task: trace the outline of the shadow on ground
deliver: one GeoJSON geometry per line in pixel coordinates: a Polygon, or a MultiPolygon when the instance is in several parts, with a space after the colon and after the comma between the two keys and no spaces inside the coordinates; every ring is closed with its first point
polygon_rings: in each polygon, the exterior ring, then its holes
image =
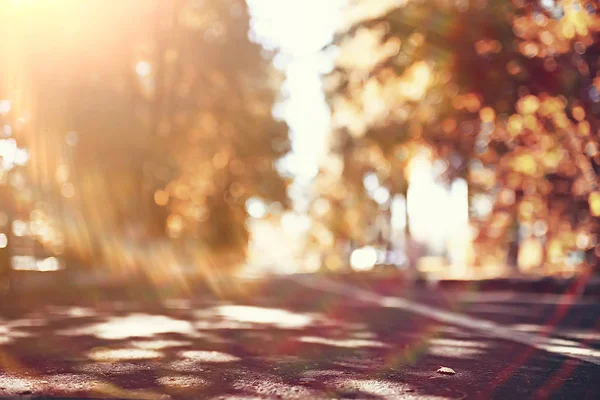
{"type": "Polygon", "coordinates": [[[289,284],[263,287],[233,301],[208,295],[163,299],[151,296],[142,301],[123,296],[69,298],[49,304],[18,302],[12,307],[3,307],[0,313],[0,396],[59,396],[161,399],[176,398],[349,398],[372,399],[405,398],[451,399],[458,398],[596,398],[594,380],[600,378],[596,367],[583,363],[576,363],[549,353],[533,352],[530,348],[445,325],[398,310],[378,308],[289,284]],[[435,372],[441,365],[454,368],[456,375],[442,375],[435,372]]]}

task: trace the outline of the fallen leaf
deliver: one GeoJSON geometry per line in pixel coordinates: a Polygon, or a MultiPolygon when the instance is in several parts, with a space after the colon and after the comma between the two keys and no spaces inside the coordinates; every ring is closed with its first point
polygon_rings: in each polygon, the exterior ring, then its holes
{"type": "Polygon", "coordinates": [[[441,367],[435,372],[442,374],[447,374],[452,375],[456,374],[456,370],[455,372],[452,368],[446,367],[441,367]]]}

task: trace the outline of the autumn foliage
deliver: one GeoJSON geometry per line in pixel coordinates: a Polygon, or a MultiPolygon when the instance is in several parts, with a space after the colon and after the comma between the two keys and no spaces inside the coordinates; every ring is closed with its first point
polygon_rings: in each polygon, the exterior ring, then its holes
{"type": "MultiPolygon", "coordinates": [[[[481,264],[488,255],[496,254],[516,267],[519,244],[533,241],[543,248],[543,262],[551,272],[553,265],[564,265],[570,255],[585,254],[574,262],[598,266],[600,222],[598,115],[600,108],[600,19],[598,5],[591,0],[516,1],[418,1],[384,2],[387,6],[366,1],[351,2],[347,11],[352,17],[339,33],[334,44],[339,50],[336,67],[324,80],[333,117],[332,143],[330,157],[319,179],[341,180],[342,207],[331,207],[331,213],[357,215],[373,220],[375,215],[387,212],[388,204],[368,209],[355,202],[354,190],[366,192],[362,185],[366,174],[375,174],[381,184],[391,195],[406,194],[408,161],[418,149],[426,148],[438,159],[445,160],[445,170],[438,179],[448,183],[457,177],[467,180],[471,203],[483,199],[492,204],[491,211],[471,217],[476,248],[474,264],[481,264]]],[[[336,224],[328,229],[335,237],[345,238],[349,234],[336,224]]]]}
{"type": "MultiPolygon", "coordinates": [[[[29,227],[27,236],[38,236],[33,216],[41,217],[44,232],[52,231],[53,240],[62,242],[50,253],[92,264],[110,264],[119,267],[141,264],[159,269],[178,261],[193,266],[199,253],[206,259],[225,253],[229,256],[219,262],[224,269],[243,260],[248,239],[246,201],[253,197],[287,207],[286,182],[277,171],[274,163],[290,150],[286,123],[274,119],[271,112],[282,80],[270,63],[269,54],[249,38],[249,12],[244,0],[194,1],[137,0],[122,2],[62,0],[47,2],[3,2],[0,6],[0,96],[6,106],[0,110],[4,141],[27,153],[27,165],[2,165],[3,212],[11,217],[2,230],[12,237],[11,222],[18,219],[29,227]],[[186,257],[178,260],[160,254],[167,245],[186,257]]],[[[12,150],[5,146],[1,157],[6,160],[12,150]]]]}

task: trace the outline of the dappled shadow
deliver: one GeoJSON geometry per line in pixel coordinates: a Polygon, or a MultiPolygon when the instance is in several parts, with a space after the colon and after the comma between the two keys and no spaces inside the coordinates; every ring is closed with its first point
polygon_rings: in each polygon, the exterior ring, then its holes
{"type": "MultiPolygon", "coordinates": [[[[547,353],[544,366],[531,358],[521,360],[519,356],[529,350],[524,346],[488,337],[396,310],[377,307],[289,285],[265,288],[260,295],[228,301],[207,296],[146,302],[127,300],[105,301],[95,305],[68,304],[39,306],[17,315],[0,317],[0,395],[43,394],[132,398],[197,398],[201,397],[252,398],[344,398],[379,399],[418,396],[434,398],[483,398],[517,395],[528,397],[552,382],[554,371],[542,369],[550,363],[556,371],[565,365],[565,358],[547,353]],[[456,375],[442,375],[435,372],[441,365],[456,369],[456,375]]],[[[584,399],[588,389],[581,387],[580,393],[584,399]]]]}

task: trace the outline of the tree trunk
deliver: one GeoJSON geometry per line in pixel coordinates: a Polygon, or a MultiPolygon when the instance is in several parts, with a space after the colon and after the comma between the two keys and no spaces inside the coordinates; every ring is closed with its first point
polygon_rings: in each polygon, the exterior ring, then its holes
{"type": "Polygon", "coordinates": [[[513,228],[512,237],[509,243],[507,258],[507,266],[510,267],[513,272],[518,272],[518,256],[520,247],[519,228],[519,224],[515,221],[513,228]]]}
{"type": "Polygon", "coordinates": [[[5,247],[0,249],[0,295],[12,291],[12,277],[11,252],[12,242],[10,233],[12,228],[12,211],[4,207],[4,210],[8,216],[6,226],[4,233],[6,235],[7,243],[5,247]]]}

